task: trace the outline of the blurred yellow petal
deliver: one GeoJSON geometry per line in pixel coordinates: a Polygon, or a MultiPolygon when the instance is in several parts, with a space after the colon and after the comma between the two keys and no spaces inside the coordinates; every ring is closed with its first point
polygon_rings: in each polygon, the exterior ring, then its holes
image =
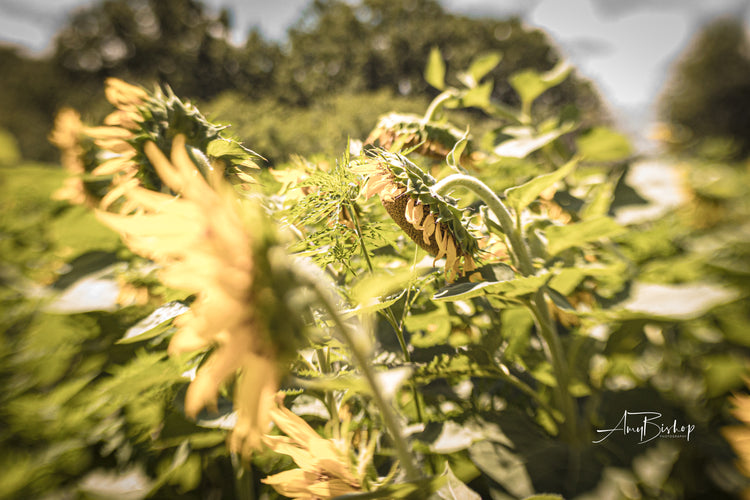
{"type": "Polygon", "coordinates": [[[404,211],[404,216],[407,222],[411,223],[413,226],[414,222],[414,218],[413,214],[415,205],[415,201],[411,196],[407,202],[406,207],[404,211]]]}
{"type": "Polygon", "coordinates": [[[146,91],[141,88],[123,81],[119,79],[110,77],[105,80],[105,96],[110,103],[119,108],[131,106],[139,105],[148,99],[148,95],[146,91]]]}
{"type": "Polygon", "coordinates": [[[125,155],[105,161],[96,167],[92,172],[93,175],[112,175],[116,173],[125,171],[132,168],[133,169],[137,168],[132,161],[134,154],[125,154],[125,155]]]}
{"type": "Polygon", "coordinates": [[[415,228],[419,230],[423,229],[422,219],[424,218],[424,204],[417,202],[414,207],[412,211],[412,219],[413,219],[412,223],[415,228]]]}
{"type": "Polygon", "coordinates": [[[430,237],[434,234],[435,230],[435,220],[434,216],[431,212],[430,214],[428,214],[423,223],[423,240],[425,244],[430,245],[430,237]]]}

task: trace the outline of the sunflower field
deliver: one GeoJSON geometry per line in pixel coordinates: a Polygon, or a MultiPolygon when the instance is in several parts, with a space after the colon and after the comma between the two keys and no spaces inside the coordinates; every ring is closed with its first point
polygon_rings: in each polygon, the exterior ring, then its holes
{"type": "Polygon", "coordinates": [[[89,499],[193,498],[198,499],[635,499],[750,498],[750,356],[750,163],[707,157],[641,156],[626,137],[604,123],[589,125],[563,107],[557,114],[538,113],[537,99],[566,81],[573,69],[563,61],[548,71],[524,69],[497,83],[489,75],[504,57],[500,51],[481,54],[460,72],[448,75],[443,53],[432,50],[423,75],[437,95],[420,113],[393,111],[372,122],[370,135],[342,140],[338,154],[295,155],[270,167],[264,156],[166,85],[151,88],[109,77],[104,90],[111,109],[103,120],[88,124],[74,108],[59,110],[49,141],[59,149],[62,169],[23,161],[2,136],[0,222],[2,341],[0,428],[0,498],[89,499]],[[517,106],[496,101],[491,91],[501,83],[516,92],[517,106]]]}

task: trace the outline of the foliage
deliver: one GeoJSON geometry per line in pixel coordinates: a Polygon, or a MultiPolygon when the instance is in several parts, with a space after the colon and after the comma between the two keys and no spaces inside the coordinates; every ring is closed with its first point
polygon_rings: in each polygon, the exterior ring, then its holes
{"type": "Polygon", "coordinates": [[[750,143],[747,138],[748,120],[750,113],[750,57],[747,52],[750,44],[744,23],[737,17],[727,17],[714,20],[704,26],[671,69],[671,77],[663,91],[660,104],[660,114],[671,130],[663,139],[675,151],[701,154],[731,160],[746,158],[750,153],[750,143]]]}
{"type": "Polygon", "coordinates": [[[728,395],[742,389],[748,367],[748,185],[747,170],[716,162],[680,164],[684,203],[657,217],[624,217],[647,198],[628,182],[637,167],[627,138],[603,125],[592,128],[582,116],[535,105],[572,77],[566,64],[516,70],[503,82],[518,98],[510,104],[493,95],[493,70],[508,54],[481,54],[455,76],[437,48],[421,72],[438,93],[422,115],[386,114],[366,140],[339,144],[340,156],[294,157],[288,163],[241,173],[255,182],[231,182],[239,173],[231,168],[257,157],[217,135],[220,128],[175,95],[108,81],[108,96],[117,109],[101,127],[84,127],[77,139],[97,144],[89,177],[105,176],[109,192],[92,210],[122,238],[98,224],[88,209],[42,198],[64,180],[62,172],[37,165],[3,168],[9,195],[2,198],[3,292],[1,444],[5,452],[0,497],[225,498],[495,498],[730,498],[749,486],[721,429],[735,423],[728,395]],[[467,130],[451,122],[469,107],[484,126],[467,130]],[[148,120],[161,110],[176,112],[180,120],[148,120]],[[632,412],[650,412],[646,423],[632,412]]]}
{"type": "MultiPolygon", "coordinates": [[[[364,95],[406,95],[419,99],[434,97],[421,75],[424,61],[433,46],[442,49],[452,68],[463,68],[478,53],[501,49],[505,57],[492,71],[497,84],[493,95],[504,103],[515,104],[517,98],[506,78],[517,69],[549,70],[561,57],[542,31],[530,29],[516,19],[501,21],[480,20],[449,14],[434,0],[392,2],[369,0],[356,4],[340,1],[314,1],[283,41],[267,41],[256,31],[250,32],[240,47],[230,42],[231,12],[214,12],[197,1],[105,0],[75,12],[54,40],[54,52],[47,57],[31,59],[12,49],[0,49],[0,66],[6,76],[0,83],[0,125],[16,135],[25,158],[54,161],[54,151],[47,143],[39,144],[38,131],[49,131],[49,118],[63,105],[83,110],[88,119],[99,120],[105,112],[100,86],[107,77],[118,77],[150,87],[156,84],[170,86],[178,95],[208,102],[227,92],[236,94],[233,103],[261,102],[261,109],[273,108],[276,114],[302,115],[303,123],[318,108],[320,100],[335,100],[339,94],[364,95]]],[[[587,123],[599,122],[606,113],[591,83],[575,75],[535,102],[537,107],[553,113],[570,103],[569,110],[577,109],[587,123]]],[[[267,151],[283,161],[289,151],[307,154],[307,148],[290,148],[286,143],[290,134],[273,123],[254,125],[251,136],[282,136],[282,152],[274,147],[267,151]]],[[[317,130],[295,127],[305,143],[315,142],[317,130]]],[[[257,119],[256,112],[230,121],[239,125],[257,119]]],[[[347,137],[349,129],[336,129],[333,135],[347,137]]],[[[334,129],[339,122],[330,119],[324,126],[334,129]]],[[[226,107],[227,96],[220,98],[219,107],[226,107]]],[[[398,109],[403,106],[397,101],[388,107],[398,109]]]]}

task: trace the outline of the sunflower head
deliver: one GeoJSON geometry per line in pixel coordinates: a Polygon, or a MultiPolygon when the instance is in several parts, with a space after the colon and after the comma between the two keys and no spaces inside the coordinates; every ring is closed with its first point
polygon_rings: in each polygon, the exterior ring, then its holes
{"type": "Polygon", "coordinates": [[[452,281],[457,277],[475,269],[474,257],[478,251],[478,244],[476,239],[466,228],[468,221],[454,198],[435,193],[430,189],[436,180],[402,155],[377,150],[372,156],[357,160],[352,167],[354,171],[368,176],[363,192],[366,199],[377,193],[384,207],[391,217],[415,243],[438,259],[446,257],[446,274],[448,281],[452,281]]]}
{"type": "Polygon", "coordinates": [[[236,426],[230,437],[230,448],[245,455],[261,446],[261,436],[270,423],[271,404],[289,360],[303,341],[304,323],[302,314],[295,305],[299,303],[294,271],[279,236],[256,200],[238,200],[225,184],[220,172],[214,172],[205,179],[189,155],[184,135],[177,135],[172,144],[169,159],[154,142],[144,144],[144,151],[164,185],[179,196],[155,192],[133,182],[121,184],[119,193],[128,212],[115,213],[98,211],[99,218],[122,235],[123,239],[134,252],[151,259],[161,266],[160,276],[165,285],[194,293],[196,297],[189,310],[176,320],[177,331],[170,342],[169,353],[176,354],[212,349],[197,371],[188,389],[185,400],[186,415],[194,417],[205,407],[215,408],[220,387],[236,377],[234,401],[238,416],[236,426]]]}
{"type": "Polygon", "coordinates": [[[53,194],[54,199],[66,200],[75,204],[83,204],[93,207],[97,205],[108,189],[109,182],[99,180],[86,175],[92,172],[97,166],[97,159],[100,149],[90,137],[85,134],[86,128],[81,120],[79,113],[71,108],[63,108],[58,113],[55,119],[54,127],[49,137],[49,141],[60,150],[60,163],[70,176],[65,179],[64,185],[53,194]]]}
{"type": "MultiPolygon", "coordinates": [[[[365,144],[377,145],[389,151],[400,151],[413,148],[416,153],[429,158],[440,160],[444,160],[454,147],[463,137],[464,133],[448,124],[429,121],[425,122],[421,116],[410,114],[390,113],[382,116],[365,141],[365,144]]],[[[470,142],[467,146],[467,157],[471,158],[472,146],[470,142]]]]}
{"type": "MultiPolygon", "coordinates": [[[[163,152],[168,153],[174,138],[179,135],[185,138],[188,154],[200,173],[207,178],[216,170],[221,173],[234,184],[245,184],[255,182],[249,169],[258,169],[256,161],[262,157],[220,133],[227,127],[211,123],[190,102],[183,102],[168,87],[150,92],[142,88],[110,77],[106,82],[105,96],[116,109],[105,118],[104,125],[84,128],[83,132],[101,149],[93,174],[112,181],[113,187],[132,179],[137,179],[139,184],[154,191],[169,191],[170,187],[164,183],[145,150],[147,144],[154,144],[163,152]]],[[[118,199],[114,194],[106,200],[111,203],[118,199]]]]}
{"type": "MultiPolygon", "coordinates": [[[[283,406],[283,393],[279,393],[271,410],[271,417],[276,426],[286,435],[280,436],[265,435],[263,439],[264,443],[273,451],[290,456],[297,463],[298,468],[285,471],[265,478],[262,482],[271,485],[276,491],[285,496],[297,499],[330,499],[347,494],[355,494],[362,491],[362,472],[365,467],[355,467],[347,436],[345,440],[324,439],[303,419],[283,406]]],[[[361,460],[361,465],[366,465],[367,460],[361,460]]],[[[367,455],[360,453],[360,459],[367,455]]]]}

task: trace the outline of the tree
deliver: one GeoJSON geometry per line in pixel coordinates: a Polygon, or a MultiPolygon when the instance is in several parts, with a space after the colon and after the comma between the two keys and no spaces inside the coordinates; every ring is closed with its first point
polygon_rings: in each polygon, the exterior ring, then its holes
{"type": "MultiPolygon", "coordinates": [[[[386,88],[402,94],[435,94],[424,79],[423,71],[431,49],[438,46],[451,68],[464,68],[480,53],[495,50],[503,52],[503,59],[491,75],[495,81],[494,96],[507,104],[518,104],[518,97],[507,82],[509,75],[526,67],[546,72],[562,58],[542,30],[527,28],[517,17],[505,20],[477,19],[446,13],[436,0],[364,0],[356,4],[339,0],[315,0],[298,24],[289,31],[290,49],[278,76],[285,84],[278,87],[284,100],[304,104],[319,96],[333,92],[371,90],[386,88]]],[[[602,118],[605,114],[597,93],[589,82],[575,76],[542,97],[536,105],[541,110],[574,104],[585,117],[602,118]]]]}
{"type": "MultiPolygon", "coordinates": [[[[224,90],[240,88],[263,88],[268,85],[267,72],[248,62],[248,51],[231,45],[228,40],[229,26],[229,12],[223,11],[217,16],[211,16],[197,0],[107,0],[74,14],[68,26],[57,35],[54,61],[77,79],[101,81],[105,76],[116,76],[138,81],[167,83],[178,93],[197,98],[207,99],[224,90]]],[[[248,40],[253,57],[268,58],[263,53],[272,49],[255,35],[248,40]]]]}
{"type": "Polygon", "coordinates": [[[672,69],[670,78],[660,99],[659,110],[662,119],[669,124],[674,132],[670,137],[671,146],[677,151],[694,152],[705,148],[716,139],[729,139],[732,144],[724,149],[724,157],[745,158],[750,154],[750,42],[741,21],[736,18],[718,18],[705,26],[680,57],[672,69]]]}

